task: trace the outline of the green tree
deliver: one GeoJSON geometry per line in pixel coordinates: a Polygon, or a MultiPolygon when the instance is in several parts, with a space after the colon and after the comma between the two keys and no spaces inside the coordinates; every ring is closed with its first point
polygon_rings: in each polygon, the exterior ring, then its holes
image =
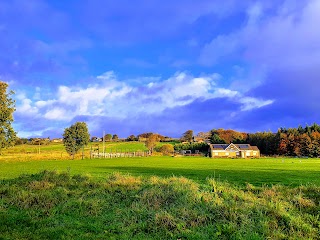
{"type": "Polygon", "coordinates": [[[189,142],[193,142],[193,130],[188,130],[182,135],[181,140],[182,141],[189,142]]]}
{"type": "Polygon", "coordinates": [[[12,91],[7,92],[8,84],[4,82],[0,81],[0,154],[1,154],[2,147],[3,148],[15,145],[16,137],[16,133],[13,129],[11,125],[13,121],[13,113],[15,110],[15,101],[10,97],[15,93],[12,91]]]}
{"type": "Polygon", "coordinates": [[[130,135],[127,139],[127,141],[137,141],[137,137],[136,139],[135,135],[130,135]]]}
{"type": "Polygon", "coordinates": [[[311,135],[312,142],[312,146],[311,155],[312,157],[316,157],[320,156],[320,133],[318,131],[314,131],[311,135]]]}
{"type": "Polygon", "coordinates": [[[112,134],[105,134],[104,139],[106,141],[111,141],[112,137],[112,134]]]}
{"type": "Polygon", "coordinates": [[[246,138],[245,142],[258,147],[261,153],[262,154],[269,155],[273,155],[278,153],[279,152],[283,152],[280,154],[285,154],[287,150],[287,143],[285,139],[282,139],[287,135],[278,131],[278,133],[266,132],[249,133],[246,138]],[[281,142],[281,147],[280,145],[281,142]]]}
{"type": "Polygon", "coordinates": [[[155,147],[159,141],[159,138],[157,134],[151,134],[147,139],[145,143],[145,145],[149,150],[152,153],[155,147]]]}
{"type": "Polygon", "coordinates": [[[306,156],[311,156],[313,155],[314,147],[313,147],[311,138],[305,133],[299,136],[301,137],[299,139],[300,147],[299,155],[306,156]]]}
{"type": "Polygon", "coordinates": [[[76,122],[76,123],[65,129],[63,136],[63,143],[68,154],[74,159],[74,155],[82,148],[89,143],[90,136],[88,130],[87,124],[84,122],[76,122]]]}
{"type": "Polygon", "coordinates": [[[119,138],[117,134],[114,134],[112,137],[113,142],[114,141],[118,141],[119,138]]]}
{"type": "Polygon", "coordinates": [[[222,139],[220,137],[218,134],[219,133],[212,132],[212,135],[210,137],[210,141],[212,144],[216,144],[220,143],[225,144],[226,142],[222,139]]]}

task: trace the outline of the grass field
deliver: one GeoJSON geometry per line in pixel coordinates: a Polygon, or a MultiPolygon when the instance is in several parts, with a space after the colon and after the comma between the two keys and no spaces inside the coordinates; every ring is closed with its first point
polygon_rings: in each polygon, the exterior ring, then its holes
{"type": "MultiPolygon", "coordinates": [[[[81,153],[73,160],[65,153],[62,144],[56,145],[40,146],[40,153],[36,146],[20,146],[6,150],[0,157],[0,239],[220,239],[319,239],[320,231],[320,159],[279,158],[239,159],[213,159],[205,157],[167,157],[163,156],[103,159],[88,159],[90,146],[85,149],[85,159],[81,160],[81,153]]],[[[106,151],[127,151],[145,150],[143,143],[106,143],[106,151]]]]}
{"type": "MultiPolygon", "coordinates": [[[[27,144],[19,145],[9,148],[2,150],[2,153],[9,156],[23,154],[33,154],[31,153],[39,154],[39,151],[41,155],[53,153],[59,153],[66,154],[65,148],[62,143],[51,143],[47,145],[31,145],[27,144]]],[[[147,150],[143,142],[105,142],[104,144],[101,142],[93,143],[95,142],[91,142],[86,146],[84,148],[86,156],[89,154],[91,148],[95,148],[99,147],[100,151],[103,151],[103,144],[106,151],[130,151],[147,150]]]]}
{"type": "Polygon", "coordinates": [[[59,160],[35,160],[14,161],[2,159],[0,162],[0,179],[14,178],[22,174],[35,173],[45,170],[51,170],[66,171],[72,174],[89,174],[97,178],[104,178],[108,173],[117,172],[130,173],[136,176],[153,176],[153,175],[165,177],[172,176],[183,176],[201,182],[205,182],[206,178],[211,177],[225,181],[242,184],[249,183],[260,186],[264,184],[280,184],[296,186],[302,184],[312,183],[320,185],[320,159],[300,159],[278,158],[246,159],[214,159],[202,157],[162,157],[118,158],[109,159],[59,160]]]}
{"type": "MultiPolygon", "coordinates": [[[[67,153],[62,143],[52,143],[48,145],[33,145],[25,144],[2,150],[2,155],[0,155],[0,160],[9,161],[20,161],[43,160],[61,160],[70,159],[70,157],[67,153]]],[[[86,158],[90,158],[90,150],[99,148],[99,152],[103,152],[103,147],[105,152],[126,152],[143,151],[147,150],[143,142],[107,142],[103,143],[99,142],[97,143],[91,143],[83,148],[84,156],[86,158]]],[[[82,157],[82,150],[80,150],[76,156],[78,159],[82,157]]]]}
{"type": "Polygon", "coordinates": [[[0,239],[153,239],[262,239],[319,239],[320,231],[319,203],[320,199],[320,187],[312,185],[289,188],[284,186],[262,187],[244,186],[240,188],[230,184],[209,179],[205,183],[200,185],[194,181],[181,177],[161,178],[157,177],[143,178],[120,174],[112,174],[103,179],[93,179],[83,175],[71,175],[67,173],[58,174],[55,172],[46,171],[33,175],[25,175],[16,179],[0,181],[0,239]]]}

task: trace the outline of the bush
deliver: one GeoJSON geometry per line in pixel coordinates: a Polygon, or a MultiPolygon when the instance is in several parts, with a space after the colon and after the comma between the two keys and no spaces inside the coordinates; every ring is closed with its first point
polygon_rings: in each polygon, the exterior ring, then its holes
{"type": "Polygon", "coordinates": [[[178,151],[185,150],[192,150],[190,151],[195,152],[197,150],[198,150],[203,153],[207,153],[208,151],[209,145],[206,143],[192,143],[182,144],[183,143],[174,145],[174,150],[178,151]]]}
{"type": "Polygon", "coordinates": [[[169,144],[165,144],[160,147],[160,152],[164,155],[168,155],[166,156],[171,155],[172,155],[173,151],[174,153],[174,149],[173,145],[169,144]]]}

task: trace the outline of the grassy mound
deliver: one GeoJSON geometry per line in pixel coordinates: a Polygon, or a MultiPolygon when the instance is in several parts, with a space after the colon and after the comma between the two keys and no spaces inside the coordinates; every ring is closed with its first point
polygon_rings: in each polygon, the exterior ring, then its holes
{"type": "Polygon", "coordinates": [[[181,177],[161,178],[157,177],[141,178],[116,173],[109,175],[107,179],[97,180],[85,176],[45,171],[38,174],[22,176],[13,180],[1,180],[0,185],[0,239],[178,239],[319,239],[320,233],[320,186],[302,186],[294,188],[289,188],[284,186],[262,187],[255,187],[251,185],[244,187],[239,187],[212,179],[208,179],[206,184],[200,185],[191,180],[181,177]]]}

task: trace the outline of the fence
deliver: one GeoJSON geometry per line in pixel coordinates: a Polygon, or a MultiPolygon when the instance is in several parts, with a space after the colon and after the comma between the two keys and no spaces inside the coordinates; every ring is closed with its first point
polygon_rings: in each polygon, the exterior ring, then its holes
{"type": "Polygon", "coordinates": [[[150,152],[148,151],[133,151],[133,152],[125,150],[117,150],[113,151],[111,149],[110,152],[104,152],[106,151],[101,152],[99,151],[99,147],[97,148],[91,148],[90,153],[90,158],[111,158],[130,157],[146,157],[150,156],[150,152]]]}

